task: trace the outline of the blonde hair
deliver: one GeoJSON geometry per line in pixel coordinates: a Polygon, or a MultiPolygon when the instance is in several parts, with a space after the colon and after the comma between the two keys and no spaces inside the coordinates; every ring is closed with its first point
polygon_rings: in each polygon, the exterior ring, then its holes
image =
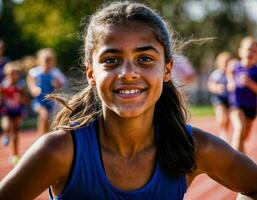
{"type": "Polygon", "coordinates": [[[215,61],[215,67],[220,68],[221,66],[226,64],[227,62],[228,61],[233,58],[233,54],[227,51],[222,51],[224,52],[219,53],[216,58],[215,61]]]}
{"type": "Polygon", "coordinates": [[[8,62],[7,65],[6,63],[3,69],[4,74],[7,75],[14,71],[20,71],[18,72],[22,71],[22,66],[20,61],[10,61],[12,62],[8,62]]]}
{"type": "Polygon", "coordinates": [[[56,56],[56,51],[52,48],[42,48],[44,49],[40,49],[37,53],[37,58],[39,58],[45,55],[50,55],[48,56],[55,57],[56,59],[57,54],[56,56]]]}
{"type": "Polygon", "coordinates": [[[32,55],[28,55],[26,56],[22,59],[22,63],[25,71],[29,71],[29,69],[30,69],[37,65],[38,64],[37,61],[36,57],[32,55]]]}

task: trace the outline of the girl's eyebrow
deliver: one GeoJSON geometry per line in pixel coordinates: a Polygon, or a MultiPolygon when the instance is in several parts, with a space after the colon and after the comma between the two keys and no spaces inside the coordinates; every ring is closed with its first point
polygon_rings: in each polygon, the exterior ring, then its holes
{"type": "Polygon", "coordinates": [[[151,52],[151,50],[156,52],[156,53],[160,54],[160,52],[155,48],[151,46],[142,46],[144,47],[139,47],[134,50],[134,52],[138,52],[149,51],[150,50],[151,52]]]}
{"type": "Polygon", "coordinates": [[[107,53],[119,54],[123,52],[122,50],[113,48],[108,48],[102,51],[104,52],[101,52],[101,55],[103,55],[107,53]]]}
{"type": "MultiPolygon", "coordinates": [[[[155,48],[151,46],[142,46],[144,47],[139,47],[132,51],[135,52],[139,52],[150,51],[148,50],[153,51],[157,53],[160,54],[160,52],[155,48]]],[[[113,48],[108,48],[104,50],[103,50],[100,55],[103,55],[108,53],[117,54],[121,54],[125,51],[119,49],[113,48]]]]}

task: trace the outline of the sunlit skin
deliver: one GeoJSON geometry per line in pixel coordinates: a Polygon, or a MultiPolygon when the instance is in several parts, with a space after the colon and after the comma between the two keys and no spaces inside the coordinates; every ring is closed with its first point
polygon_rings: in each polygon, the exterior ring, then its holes
{"type": "Polygon", "coordinates": [[[104,111],[109,112],[114,112],[121,117],[130,118],[138,117],[144,113],[150,112],[152,116],[156,102],[160,96],[164,79],[164,69],[165,64],[164,59],[164,50],[161,44],[157,40],[153,40],[154,36],[150,29],[145,30],[145,26],[139,25],[131,25],[127,27],[122,26],[116,27],[110,27],[104,38],[99,41],[98,48],[93,53],[92,75],[89,75],[89,79],[92,77],[96,83],[98,93],[101,97],[104,111]],[[132,94],[126,94],[125,90],[131,90],[132,94]]]}

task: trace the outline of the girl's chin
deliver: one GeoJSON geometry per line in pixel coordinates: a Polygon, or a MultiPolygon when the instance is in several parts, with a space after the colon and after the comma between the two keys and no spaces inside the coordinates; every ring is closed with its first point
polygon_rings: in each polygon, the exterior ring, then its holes
{"type": "Polygon", "coordinates": [[[117,109],[113,109],[113,112],[117,115],[122,118],[134,118],[139,116],[142,112],[142,111],[136,108],[115,108],[117,109]]]}
{"type": "Polygon", "coordinates": [[[141,115],[139,114],[141,113],[138,113],[134,111],[120,111],[115,113],[122,118],[135,118],[141,115]]]}
{"type": "Polygon", "coordinates": [[[114,112],[119,116],[122,118],[137,118],[144,115],[144,116],[150,113],[151,113],[151,109],[145,109],[147,110],[142,109],[142,106],[138,107],[134,107],[129,109],[116,109],[114,112]]]}

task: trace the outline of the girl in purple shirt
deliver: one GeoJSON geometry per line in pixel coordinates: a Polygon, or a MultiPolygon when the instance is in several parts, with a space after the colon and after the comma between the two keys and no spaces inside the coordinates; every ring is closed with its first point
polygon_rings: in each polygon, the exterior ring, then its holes
{"type": "Polygon", "coordinates": [[[242,152],[245,152],[244,145],[245,140],[247,139],[251,130],[252,125],[256,115],[257,103],[257,44],[254,38],[250,37],[244,37],[241,41],[238,53],[240,58],[240,62],[236,63],[230,71],[229,80],[229,91],[230,89],[229,101],[231,109],[231,113],[230,116],[233,129],[232,146],[236,149],[242,152]]]}

